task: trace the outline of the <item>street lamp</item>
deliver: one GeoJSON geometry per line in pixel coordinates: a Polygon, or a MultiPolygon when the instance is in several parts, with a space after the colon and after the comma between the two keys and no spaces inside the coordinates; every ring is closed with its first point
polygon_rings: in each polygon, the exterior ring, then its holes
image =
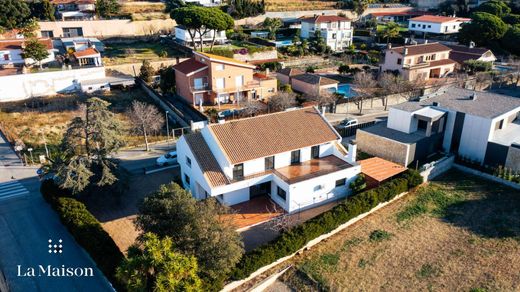
{"type": "Polygon", "coordinates": [[[169,128],[168,115],[169,111],[166,111],[165,114],[166,119],[167,135],[167,141],[169,144],[169,128]]]}

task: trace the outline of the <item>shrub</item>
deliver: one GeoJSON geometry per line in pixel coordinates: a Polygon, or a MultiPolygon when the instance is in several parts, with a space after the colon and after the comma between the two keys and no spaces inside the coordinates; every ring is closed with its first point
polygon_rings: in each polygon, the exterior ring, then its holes
{"type": "Polygon", "coordinates": [[[295,252],[301,248],[309,241],[319,236],[330,232],[342,224],[359,215],[369,211],[380,203],[387,201],[393,198],[397,195],[406,191],[411,187],[414,187],[422,183],[422,177],[415,171],[411,170],[407,170],[403,175],[383,184],[377,188],[371,189],[350,197],[330,210],[319,215],[281,234],[268,244],[259,247],[244,255],[231,274],[231,278],[235,280],[242,279],[246,277],[258,269],[279,259],[295,252]]]}
{"type": "Polygon", "coordinates": [[[363,174],[359,174],[354,181],[350,183],[350,187],[354,193],[355,194],[359,193],[365,189],[367,185],[365,180],[365,176],[363,174]]]}
{"type": "Polygon", "coordinates": [[[375,242],[380,242],[384,240],[390,239],[392,236],[392,234],[384,230],[379,230],[379,229],[371,232],[371,233],[369,236],[370,241],[375,242]]]}
{"type": "Polygon", "coordinates": [[[224,57],[233,58],[234,52],[234,51],[228,48],[213,48],[211,52],[212,54],[219,55],[224,57]]]}

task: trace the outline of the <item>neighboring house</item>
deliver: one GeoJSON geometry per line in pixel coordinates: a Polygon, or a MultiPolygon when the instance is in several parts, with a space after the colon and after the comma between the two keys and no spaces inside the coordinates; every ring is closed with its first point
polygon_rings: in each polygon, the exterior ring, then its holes
{"type": "Polygon", "coordinates": [[[102,91],[110,91],[111,87],[115,87],[124,88],[135,85],[135,81],[134,77],[128,76],[105,76],[107,77],[95,79],[85,80],[80,82],[81,91],[87,93],[92,93],[102,91]]]}
{"type": "Polygon", "coordinates": [[[367,15],[362,17],[363,20],[374,19],[379,23],[383,23],[392,22],[402,23],[406,22],[411,18],[423,15],[428,14],[427,12],[419,11],[389,11],[385,12],[372,12],[367,15]]]}
{"type": "Polygon", "coordinates": [[[418,34],[421,33],[446,34],[452,34],[457,33],[460,29],[462,24],[471,22],[471,18],[450,17],[444,16],[424,15],[419,17],[411,18],[409,21],[408,28],[409,30],[418,34]]]}
{"type": "Polygon", "coordinates": [[[451,87],[417,101],[411,101],[392,106],[390,108],[387,124],[379,124],[370,128],[357,130],[356,139],[360,150],[401,164],[406,166],[417,161],[424,162],[431,155],[439,151],[456,154],[480,163],[494,167],[500,165],[515,169],[520,171],[520,98],[486,92],[477,92],[459,88],[451,87]]]}
{"type": "Polygon", "coordinates": [[[300,36],[305,39],[312,38],[316,31],[320,31],[322,36],[325,40],[327,45],[334,51],[343,51],[349,47],[352,43],[353,34],[353,30],[350,19],[344,17],[332,15],[315,15],[314,17],[301,18],[301,31],[300,36]]]}
{"type": "Polygon", "coordinates": [[[210,7],[218,6],[222,3],[221,2],[220,0],[187,0],[184,2],[189,3],[197,3],[203,6],[210,7]]]}
{"type": "MultiPolygon", "coordinates": [[[[449,2],[446,0],[411,0],[410,3],[414,5],[416,7],[421,10],[430,10],[428,9],[438,10],[439,6],[440,5],[446,2],[449,2]]],[[[477,7],[481,4],[487,2],[487,0],[470,0],[466,2],[468,6],[468,8],[473,8],[477,7]]]]}
{"type": "Polygon", "coordinates": [[[96,9],[95,4],[95,0],[51,0],[51,3],[55,6],[56,10],[56,16],[62,20],[75,20],[92,19],[95,15],[95,11],[96,9]]]}
{"type": "Polygon", "coordinates": [[[339,82],[336,80],[315,74],[307,73],[296,75],[291,77],[291,86],[294,91],[300,92],[306,94],[319,94],[324,92],[328,92],[332,93],[337,91],[339,82]]]}
{"type": "MultiPolygon", "coordinates": [[[[36,62],[31,59],[24,59],[22,56],[25,39],[12,39],[8,40],[0,40],[0,65],[6,66],[7,65],[26,65],[33,64],[36,62]]],[[[51,39],[39,39],[39,42],[45,45],[49,53],[48,57],[41,61],[42,64],[45,64],[54,61],[55,59],[53,44],[51,39]]]]}
{"type": "Polygon", "coordinates": [[[402,75],[404,79],[410,81],[419,79],[422,80],[427,80],[431,78],[443,78],[448,74],[453,72],[455,67],[456,62],[448,58],[452,49],[439,43],[427,43],[425,44],[409,45],[392,48],[390,44],[389,47],[385,52],[385,59],[380,68],[382,72],[389,71],[397,71],[402,75]]]}
{"type": "Polygon", "coordinates": [[[88,48],[95,48],[98,52],[103,53],[104,51],[104,44],[96,38],[72,37],[74,38],[62,38],[60,39],[64,47],[67,52],[75,52],[82,51],[88,48]]]}
{"type": "MultiPolygon", "coordinates": [[[[214,40],[216,44],[224,44],[227,40],[225,31],[210,30],[203,35],[203,43],[210,43],[214,40]]],[[[177,42],[188,46],[192,45],[193,40],[188,30],[184,27],[179,25],[175,27],[175,37],[177,42]]],[[[200,34],[192,29],[192,33],[196,42],[200,43],[200,34]]]]}
{"type": "Polygon", "coordinates": [[[251,99],[267,99],[277,91],[277,83],[276,78],[271,78],[270,76],[254,74],[255,66],[234,59],[206,53],[194,52],[193,57],[174,66],[177,94],[189,103],[197,106],[203,103],[215,104],[224,103],[239,103],[251,99]]]}
{"type": "Polygon", "coordinates": [[[305,72],[299,69],[293,68],[287,68],[289,67],[281,69],[277,72],[276,73],[277,78],[281,83],[283,85],[287,84],[291,84],[292,77],[298,75],[304,74],[305,72]]]}
{"type": "Polygon", "coordinates": [[[85,49],[80,51],[77,51],[72,54],[78,63],[79,66],[101,66],[103,65],[101,55],[95,48],[90,47],[90,48],[85,49]]]}
{"type": "Polygon", "coordinates": [[[315,107],[270,114],[207,126],[199,132],[182,136],[177,143],[177,151],[183,186],[190,191],[195,198],[202,199],[214,197],[225,205],[234,205],[261,196],[267,196],[288,212],[294,212],[343,198],[350,193],[349,185],[360,172],[360,167],[355,161],[356,154],[355,145],[350,145],[348,153],[341,144],[341,137],[315,107]]]}
{"type": "Polygon", "coordinates": [[[492,51],[486,48],[478,48],[474,47],[473,41],[470,46],[454,45],[445,45],[451,49],[450,54],[450,59],[457,61],[456,68],[459,69],[464,65],[464,62],[471,60],[475,60],[493,63],[497,60],[495,56],[492,51]]]}

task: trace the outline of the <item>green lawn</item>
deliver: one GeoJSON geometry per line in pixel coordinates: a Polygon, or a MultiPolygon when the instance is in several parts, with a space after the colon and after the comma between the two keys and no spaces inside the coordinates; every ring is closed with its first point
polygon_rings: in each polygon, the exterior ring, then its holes
{"type": "Polygon", "coordinates": [[[105,50],[103,58],[105,65],[114,65],[128,63],[138,63],[144,61],[142,60],[157,61],[164,60],[169,58],[184,57],[184,53],[177,50],[170,46],[157,42],[149,41],[151,42],[139,41],[140,42],[124,43],[105,43],[105,50]]]}
{"type": "MultiPolygon", "coordinates": [[[[378,24],[377,27],[377,32],[379,32],[383,31],[386,27],[386,25],[378,24]]],[[[400,28],[400,32],[406,32],[408,31],[408,27],[405,27],[401,26],[400,28]]]]}

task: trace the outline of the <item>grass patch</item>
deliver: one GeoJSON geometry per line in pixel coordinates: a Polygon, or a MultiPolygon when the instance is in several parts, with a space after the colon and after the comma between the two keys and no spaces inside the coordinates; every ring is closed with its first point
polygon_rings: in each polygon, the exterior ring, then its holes
{"type": "Polygon", "coordinates": [[[363,269],[368,265],[368,261],[363,258],[361,258],[358,262],[358,267],[362,269],[363,269]]]}
{"type": "Polygon", "coordinates": [[[358,245],[363,242],[363,239],[359,238],[360,237],[355,237],[355,238],[347,240],[344,242],[341,250],[343,251],[347,251],[352,248],[358,245]]]}
{"type": "Polygon", "coordinates": [[[330,254],[325,254],[320,257],[321,262],[325,265],[332,266],[334,266],[338,264],[339,260],[339,256],[340,255],[336,254],[328,253],[330,254]]]}
{"type": "Polygon", "coordinates": [[[371,232],[371,233],[369,236],[369,240],[372,242],[380,242],[386,240],[388,240],[394,235],[384,230],[379,230],[379,229],[371,232]]]}
{"type": "Polygon", "coordinates": [[[439,275],[440,274],[440,270],[436,267],[430,264],[424,264],[420,267],[422,268],[418,271],[417,270],[416,276],[419,278],[426,278],[435,277],[439,275]]]}
{"type": "Polygon", "coordinates": [[[157,41],[150,41],[148,42],[142,41],[128,43],[124,42],[111,43],[109,42],[105,43],[105,49],[103,61],[106,65],[115,65],[129,63],[140,63],[144,60],[153,61],[159,61],[177,57],[184,57],[185,54],[166,44],[163,44],[157,41]]]}

